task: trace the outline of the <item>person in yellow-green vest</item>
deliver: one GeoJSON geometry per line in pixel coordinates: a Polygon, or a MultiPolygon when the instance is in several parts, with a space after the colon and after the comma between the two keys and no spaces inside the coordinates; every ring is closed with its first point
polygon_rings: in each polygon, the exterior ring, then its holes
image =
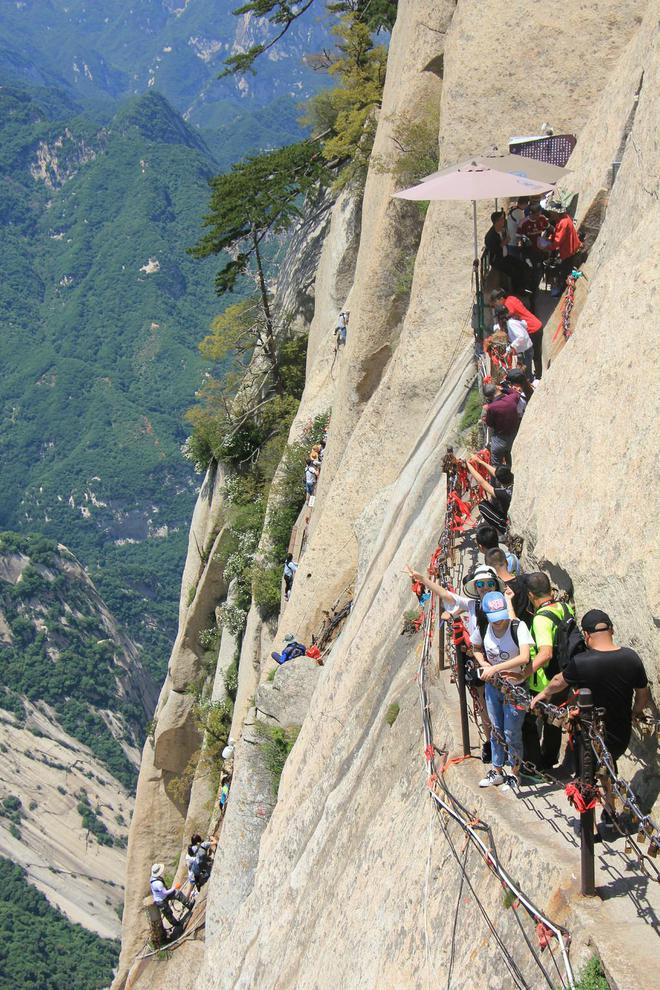
{"type": "MultiPolygon", "coordinates": [[[[559,670],[559,663],[555,647],[558,630],[562,621],[574,618],[574,611],[570,605],[557,601],[548,576],[541,572],[527,574],[525,579],[530,601],[534,610],[531,632],[534,642],[531,653],[531,674],[526,684],[533,695],[543,691],[559,670]]],[[[557,764],[561,746],[561,728],[550,723],[543,717],[539,720],[537,713],[528,713],[523,724],[523,741],[524,759],[540,770],[548,770],[557,764]]],[[[560,704],[566,696],[562,695],[553,698],[554,704],[560,704]]]]}

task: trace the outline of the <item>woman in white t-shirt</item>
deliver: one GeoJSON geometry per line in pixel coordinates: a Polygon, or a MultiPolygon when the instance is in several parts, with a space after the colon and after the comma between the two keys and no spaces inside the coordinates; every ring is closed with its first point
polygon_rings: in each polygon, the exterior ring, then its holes
{"type": "Polygon", "coordinates": [[[482,601],[481,606],[488,619],[488,627],[482,639],[477,630],[477,636],[486,659],[481,675],[486,682],[485,692],[487,709],[491,723],[492,768],[480,782],[480,787],[519,784],[519,769],[523,754],[522,727],[526,712],[509,703],[504,695],[494,684],[490,683],[496,674],[506,672],[514,680],[524,680],[524,671],[530,660],[530,648],[533,642],[531,634],[525,623],[511,618],[505,596],[500,591],[487,593],[482,601]],[[505,775],[504,766],[508,762],[513,776],[505,775]]]}
{"type": "Polygon", "coordinates": [[[509,341],[509,350],[514,352],[523,361],[527,374],[531,377],[532,370],[533,346],[528,330],[526,320],[516,318],[509,312],[505,306],[498,306],[495,310],[496,323],[494,325],[494,330],[505,330],[509,341]]]}

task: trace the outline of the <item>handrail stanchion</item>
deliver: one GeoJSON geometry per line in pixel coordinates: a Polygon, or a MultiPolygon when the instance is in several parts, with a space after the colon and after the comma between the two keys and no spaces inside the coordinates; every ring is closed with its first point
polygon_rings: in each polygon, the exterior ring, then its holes
{"type": "Polygon", "coordinates": [[[463,753],[464,756],[469,756],[471,751],[470,747],[469,724],[467,698],[465,676],[465,651],[463,643],[458,643],[456,649],[457,684],[459,699],[463,753]]]}
{"type": "MultiPolygon", "coordinates": [[[[585,786],[586,796],[590,800],[594,790],[595,777],[594,770],[594,757],[591,739],[591,727],[593,723],[594,711],[592,694],[590,688],[581,688],[578,692],[578,701],[580,728],[579,737],[579,753],[578,768],[579,778],[585,786]]],[[[592,807],[580,814],[581,854],[581,893],[585,896],[596,896],[594,857],[594,808],[592,807]]]]}
{"type": "Polygon", "coordinates": [[[441,671],[445,669],[445,651],[446,625],[445,621],[441,618],[442,612],[442,601],[438,595],[437,598],[437,610],[438,619],[437,623],[438,639],[438,669],[441,671]]]}

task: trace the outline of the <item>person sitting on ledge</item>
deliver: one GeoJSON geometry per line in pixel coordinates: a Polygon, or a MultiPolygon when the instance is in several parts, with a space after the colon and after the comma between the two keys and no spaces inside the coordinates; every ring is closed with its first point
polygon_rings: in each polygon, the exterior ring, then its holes
{"type": "Polygon", "coordinates": [[[306,647],[302,644],[296,641],[293,634],[289,633],[284,638],[286,644],[281,653],[273,651],[271,654],[272,658],[276,660],[278,664],[282,665],[288,661],[297,657],[305,655],[306,651],[306,647]]]}
{"type": "Polygon", "coordinates": [[[510,277],[515,292],[521,293],[532,288],[529,284],[530,278],[526,264],[519,258],[509,255],[505,255],[504,243],[506,223],[506,213],[502,210],[491,213],[491,226],[485,236],[484,243],[491,268],[510,277]]]}

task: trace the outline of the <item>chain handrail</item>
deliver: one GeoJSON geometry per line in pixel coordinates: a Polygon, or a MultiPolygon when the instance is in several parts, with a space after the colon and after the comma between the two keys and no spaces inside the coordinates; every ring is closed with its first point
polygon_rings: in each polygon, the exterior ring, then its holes
{"type": "MultiPolygon", "coordinates": [[[[626,849],[636,855],[638,865],[647,876],[660,882],[660,871],[653,861],[660,849],[660,830],[651,817],[643,813],[629,783],[618,776],[611,757],[597,723],[591,726],[585,743],[591,746],[601,771],[608,775],[614,793],[631,815],[634,824],[639,826],[638,842],[649,841],[649,852],[645,852],[622,831],[615,819],[613,825],[629,840],[626,849]]],[[[456,549],[454,545],[455,531],[452,525],[453,510],[449,500],[452,492],[460,496],[462,492],[458,468],[459,462],[452,452],[442,462],[447,475],[447,488],[448,500],[443,531],[440,536],[429,573],[435,573],[447,587],[453,585],[452,576],[457,583],[461,581],[463,560],[459,558],[456,574],[452,575],[452,564],[456,549]]],[[[489,682],[499,689],[508,701],[520,710],[531,711],[531,693],[521,684],[517,684],[497,673],[489,682]]],[[[536,702],[533,711],[570,731],[579,721],[577,710],[564,706],[558,706],[548,702],[536,702]]],[[[530,761],[523,760],[519,768],[528,776],[536,776],[554,783],[563,783],[545,769],[538,768],[530,761]]],[[[449,664],[454,682],[457,669],[457,644],[451,635],[449,641],[449,664]]],[[[651,731],[660,732],[660,720],[650,715],[643,715],[637,719],[641,726],[652,726],[651,731]]],[[[506,742],[491,724],[491,730],[502,743],[506,742]]],[[[475,710],[470,715],[479,729],[475,710]]],[[[473,705],[476,709],[475,693],[470,689],[473,705]]],[[[575,777],[573,783],[582,786],[584,782],[575,777]]]]}

